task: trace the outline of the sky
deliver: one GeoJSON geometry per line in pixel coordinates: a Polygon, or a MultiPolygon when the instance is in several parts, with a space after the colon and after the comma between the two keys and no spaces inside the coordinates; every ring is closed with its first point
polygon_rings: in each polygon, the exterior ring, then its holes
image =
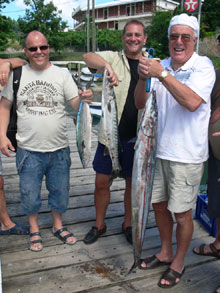
{"type": "MultiPolygon", "coordinates": [[[[73,27],[73,20],[71,16],[72,14],[73,8],[77,8],[78,6],[85,7],[87,6],[87,0],[52,0],[54,4],[58,9],[58,10],[62,10],[62,14],[61,15],[63,19],[63,21],[67,21],[69,27],[73,27]]],[[[20,17],[23,17],[25,14],[26,5],[23,2],[23,0],[16,0],[11,3],[6,5],[5,9],[1,10],[1,14],[16,20],[20,17]]],[[[109,2],[113,0],[96,0],[95,2],[96,6],[98,4],[109,2]]],[[[49,2],[49,0],[45,0],[45,4],[49,2]]],[[[92,2],[92,0],[89,1],[92,2]]]]}

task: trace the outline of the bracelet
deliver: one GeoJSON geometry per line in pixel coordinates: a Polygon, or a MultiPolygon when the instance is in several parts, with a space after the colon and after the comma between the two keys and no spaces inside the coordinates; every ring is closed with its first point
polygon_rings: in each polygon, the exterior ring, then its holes
{"type": "Polygon", "coordinates": [[[13,67],[11,61],[7,61],[5,62],[9,63],[10,67],[10,70],[13,70],[13,67]]]}

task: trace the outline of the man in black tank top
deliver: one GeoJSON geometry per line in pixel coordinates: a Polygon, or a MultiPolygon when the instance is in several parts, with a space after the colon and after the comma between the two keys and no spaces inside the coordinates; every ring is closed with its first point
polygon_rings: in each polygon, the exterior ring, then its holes
{"type": "MultiPolygon", "coordinates": [[[[116,52],[108,51],[85,54],[83,57],[88,67],[100,70],[101,71],[108,70],[111,84],[114,88],[116,99],[119,121],[119,135],[121,150],[119,157],[120,162],[125,179],[125,187],[124,202],[125,216],[122,225],[122,230],[128,242],[132,244],[131,213],[131,181],[133,162],[135,140],[137,133],[137,129],[138,111],[135,106],[134,99],[134,91],[138,78],[137,68],[139,61],[143,54],[142,49],[147,39],[144,27],[142,23],[136,20],[132,20],[125,25],[122,36],[122,40],[124,47],[123,52],[116,52]]],[[[100,133],[98,146],[93,163],[93,167],[96,172],[95,191],[96,223],[86,235],[84,239],[84,244],[90,244],[95,242],[106,230],[105,215],[110,199],[110,191],[109,180],[112,169],[112,164],[110,156],[104,154],[105,146],[105,142],[100,133]]]]}

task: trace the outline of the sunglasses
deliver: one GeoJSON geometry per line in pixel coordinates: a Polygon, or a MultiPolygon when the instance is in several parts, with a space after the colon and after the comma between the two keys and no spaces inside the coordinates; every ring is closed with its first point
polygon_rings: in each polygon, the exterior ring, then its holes
{"type": "Polygon", "coordinates": [[[179,38],[180,36],[182,41],[183,42],[190,42],[193,37],[191,35],[187,34],[170,34],[169,39],[173,41],[177,41],[179,38]]]}
{"type": "Polygon", "coordinates": [[[31,52],[35,52],[39,49],[38,48],[42,51],[44,51],[48,49],[49,47],[49,45],[41,45],[43,46],[31,47],[26,49],[29,50],[31,52]]]}

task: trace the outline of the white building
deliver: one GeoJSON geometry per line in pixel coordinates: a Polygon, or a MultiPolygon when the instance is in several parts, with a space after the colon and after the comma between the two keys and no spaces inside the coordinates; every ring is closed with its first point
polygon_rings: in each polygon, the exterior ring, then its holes
{"type": "MultiPolygon", "coordinates": [[[[172,11],[180,4],[172,0],[122,0],[118,1],[114,1],[102,4],[96,5],[95,8],[95,22],[99,30],[106,28],[114,30],[122,30],[127,21],[132,19],[136,19],[143,22],[144,25],[147,26],[151,23],[151,19],[154,12],[159,11],[172,11]]],[[[79,6],[72,12],[72,17],[75,21],[74,30],[83,30],[85,27],[85,21],[87,13],[87,7],[82,8],[79,6]]],[[[90,16],[92,16],[92,8],[90,5],[90,16]]],[[[92,1],[90,0],[90,4],[92,1]]]]}

